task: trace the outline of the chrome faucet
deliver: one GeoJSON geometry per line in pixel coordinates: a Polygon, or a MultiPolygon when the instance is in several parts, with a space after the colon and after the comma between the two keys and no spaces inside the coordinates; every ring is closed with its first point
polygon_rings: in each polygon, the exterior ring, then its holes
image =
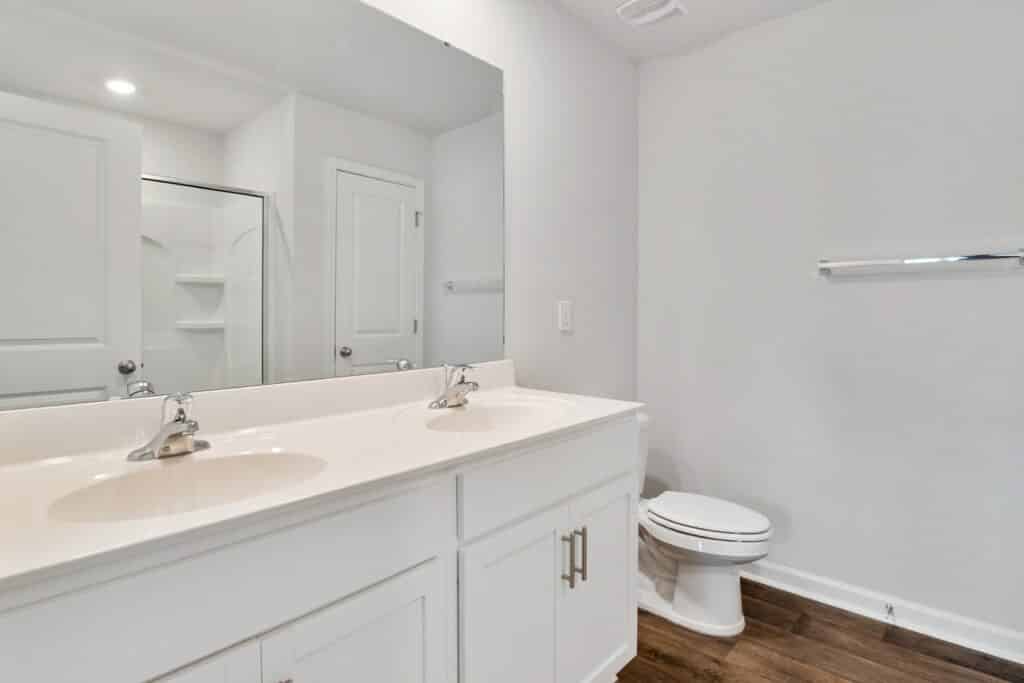
{"type": "Polygon", "coordinates": [[[466,371],[475,369],[471,366],[462,364],[454,365],[443,364],[445,390],[437,399],[428,404],[430,409],[456,408],[466,405],[469,401],[467,397],[469,393],[479,390],[479,384],[474,381],[467,381],[465,375],[466,371]]]}
{"type": "Polygon", "coordinates": [[[128,398],[135,398],[152,396],[156,395],[155,387],[152,382],[145,380],[137,380],[127,384],[126,389],[126,394],[128,398]]]}
{"type": "Polygon", "coordinates": [[[193,438],[200,428],[197,421],[189,417],[188,413],[193,397],[188,393],[178,393],[167,396],[163,403],[163,415],[167,415],[167,404],[172,401],[176,404],[173,419],[162,425],[157,434],[145,445],[132,451],[127,457],[127,461],[144,461],[190,454],[210,447],[210,442],[193,438]]]}

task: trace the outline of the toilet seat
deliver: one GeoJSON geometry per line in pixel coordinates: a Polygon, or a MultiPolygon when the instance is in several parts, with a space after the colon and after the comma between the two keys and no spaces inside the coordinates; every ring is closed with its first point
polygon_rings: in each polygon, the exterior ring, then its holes
{"type": "Polygon", "coordinates": [[[772,537],[772,525],[764,515],[739,505],[724,500],[692,493],[667,492],[648,502],[647,517],[653,523],[677,533],[707,539],[728,542],[751,543],[767,541],[772,537]]]}
{"type": "Polygon", "coordinates": [[[680,553],[693,555],[706,558],[710,561],[722,561],[742,564],[754,561],[767,555],[771,541],[738,542],[729,540],[710,539],[674,530],[655,522],[647,512],[645,504],[641,504],[639,518],[641,537],[651,539],[660,551],[674,558],[680,553]]]}

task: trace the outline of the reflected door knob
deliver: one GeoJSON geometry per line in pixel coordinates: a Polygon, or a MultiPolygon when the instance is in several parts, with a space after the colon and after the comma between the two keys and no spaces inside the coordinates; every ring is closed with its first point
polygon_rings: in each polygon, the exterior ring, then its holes
{"type": "Polygon", "coordinates": [[[125,375],[130,375],[136,372],[137,368],[135,361],[128,359],[130,360],[123,360],[118,363],[117,368],[120,374],[125,375]]]}
{"type": "Polygon", "coordinates": [[[353,355],[353,351],[350,347],[346,346],[341,346],[338,351],[339,355],[343,358],[347,358],[353,355]]]}

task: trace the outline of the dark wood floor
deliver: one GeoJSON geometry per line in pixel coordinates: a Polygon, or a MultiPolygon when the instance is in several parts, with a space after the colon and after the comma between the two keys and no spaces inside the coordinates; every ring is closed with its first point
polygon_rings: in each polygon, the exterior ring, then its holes
{"type": "Polygon", "coordinates": [[[741,636],[729,639],[710,638],[686,630],[641,611],[639,623],[639,656],[618,676],[621,683],[733,682],[882,683],[1024,682],[1024,666],[996,658],[869,619],[752,582],[742,582],[747,628],[741,636]]]}

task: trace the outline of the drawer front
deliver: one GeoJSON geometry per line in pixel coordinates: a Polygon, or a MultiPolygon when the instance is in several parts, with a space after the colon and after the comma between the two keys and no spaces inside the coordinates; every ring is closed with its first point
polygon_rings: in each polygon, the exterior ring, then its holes
{"type": "Polygon", "coordinates": [[[459,475],[460,513],[460,536],[463,541],[468,541],[496,528],[548,507],[623,474],[636,473],[639,461],[638,424],[634,415],[620,420],[600,424],[587,431],[581,431],[508,456],[496,462],[487,463],[459,475]]]}

